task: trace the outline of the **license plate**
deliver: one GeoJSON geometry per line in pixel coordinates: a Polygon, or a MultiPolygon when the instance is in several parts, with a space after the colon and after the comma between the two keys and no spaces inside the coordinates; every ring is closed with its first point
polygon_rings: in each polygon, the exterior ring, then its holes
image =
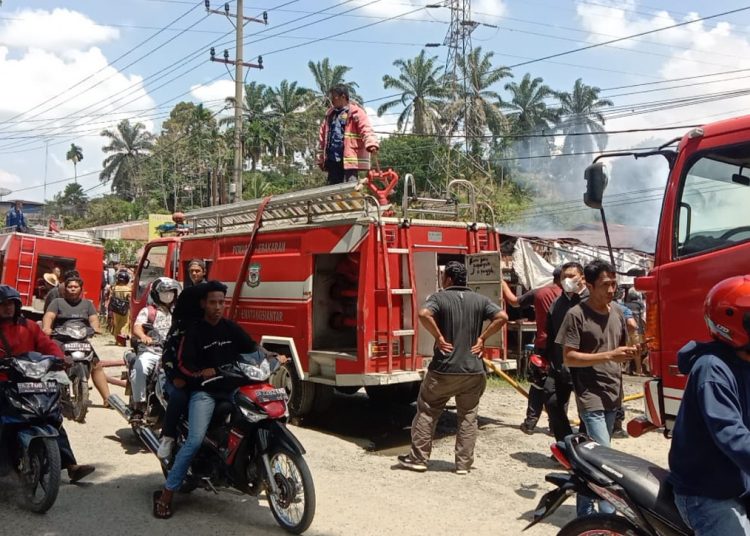
{"type": "Polygon", "coordinates": [[[17,384],[19,393],[23,394],[44,393],[48,392],[50,389],[46,383],[42,382],[21,382],[17,384]]]}
{"type": "Polygon", "coordinates": [[[91,349],[91,345],[89,343],[81,342],[76,342],[72,343],[66,343],[63,348],[67,351],[88,351],[91,349]]]}
{"type": "Polygon", "coordinates": [[[274,401],[285,400],[287,396],[285,389],[281,388],[277,389],[257,391],[257,397],[259,402],[270,402],[274,401]]]}

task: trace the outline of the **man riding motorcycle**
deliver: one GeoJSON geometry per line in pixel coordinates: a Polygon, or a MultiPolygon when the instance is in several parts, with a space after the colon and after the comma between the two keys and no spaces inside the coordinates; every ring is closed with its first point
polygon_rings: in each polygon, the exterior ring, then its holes
{"type": "MultiPolygon", "coordinates": [[[[239,354],[255,352],[259,346],[238,324],[223,317],[227,287],[218,281],[210,281],[201,285],[200,301],[203,317],[185,331],[176,356],[176,366],[164,368],[171,380],[190,392],[189,407],[188,438],[177,453],[163,489],[154,493],[154,516],[164,519],[172,516],[171,504],[173,493],[182,485],[194,456],[200,448],[209,426],[216,401],[229,396],[228,388],[219,380],[206,384],[202,383],[217,375],[217,369],[238,359],[239,354]]],[[[284,356],[279,356],[280,361],[285,361],[284,356]]]]}
{"type": "MultiPolygon", "coordinates": [[[[7,285],[0,285],[0,360],[31,352],[37,352],[47,355],[53,355],[62,360],[63,352],[39,327],[36,323],[28,320],[21,315],[22,302],[20,295],[16,289],[7,285]]],[[[73,451],[64,428],[61,424],[58,431],[57,441],[61,458],[61,466],[67,470],[71,483],[77,482],[93,472],[96,468],[91,465],[81,465],[77,464],[73,451]]]]}
{"type": "Polygon", "coordinates": [[[133,404],[133,419],[142,418],[147,395],[146,391],[148,378],[161,358],[163,348],[159,345],[154,345],[154,340],[144,329],[149,328],[156,331],[161,343],[165,341],[172,323],[172,311],[178,295],[181,289],[178,282],[168,277],[160,277],[152,284],[148,305],[140,310],[136,318],[133,328],[133,334],[139,342],[139,354],[131,372],[130,379],[133,404]]]}

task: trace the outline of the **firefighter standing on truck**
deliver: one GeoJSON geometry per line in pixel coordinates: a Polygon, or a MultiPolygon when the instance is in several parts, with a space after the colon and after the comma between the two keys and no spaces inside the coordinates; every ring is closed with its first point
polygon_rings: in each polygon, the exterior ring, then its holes
{"type": "Polygon", "coordinates": [[[329,98],[332,105],[328,110],[319,132],[320,155],[318,164],[322,170],[328,173],[327,181],[329,185],[356,181],[360,170],[370,170],[370,154],[379,151],[379,142],[373,131],[368,117],[364,109],[349,100],[349,89],[344,85],[336,85],[329,90],[329,98]]]}

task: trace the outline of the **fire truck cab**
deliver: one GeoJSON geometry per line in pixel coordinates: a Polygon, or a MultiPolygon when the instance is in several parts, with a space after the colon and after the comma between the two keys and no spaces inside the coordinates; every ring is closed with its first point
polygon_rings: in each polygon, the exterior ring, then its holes
{"type": "Polygon", "coordinates": [[[33,318],[40,318],[44,309],[44,299],[50,288],[43,279],[44,274],[50,273],[57,266],[63,274],[70,269],[78,270],[84,282],[84,297],[92,301],[98,311],[103,270],[104,248],[98,241],[75,235],[37,231],[32,233],[0,232],[0,282],[15,287],[21,295],[23,309],[26,315],[33,318]]]}
{"type": "MultiPolygon", "coordinates": [[[[189,212],[181,236],[162,237],[147,244],[135,276],[133,312],[144,306],[150,282],[163,274],[190,286],[187,265],[194,258],[206,262],[207,278],[226,283],[229,297],[237,296],[230,307],[232,318],[267,348],[290,356],[290,363],[278,373],[273,381],[289,391],[291,412],[299,416],[328,405],[335,389],[352,394],[363,386],[370,397],[398,401],[413,401],[432,354],[434,341],[417,320],[418,306],[439,287],[439,270],[446,262],[485,252],[499,265],[498,240],[493,223],[476,222],[482,204],[476,204],[474,188],[467,181],[452,181],[448,199],[425,199],[414,196],[412,179],[407,174],[402,214],[398,217],[383,196],[371,195],[367,181],[330,186],[189,212]],[[468,201],[459,200],[459,190],[468,197],[468,201]]],[[[470,281],[481,291],[500,299],[499,280],[488,279],[487,260],[477,258],[470,281]]],[[[493,352],[499,356],[501,343],[495,339],[493,352]]]]}
{"type": "MultiPolygon", "coordinates": [[[[750,273],[750,135],[750,115],[713,123],[697,128],[649,153],[629,153],[637,158],[654,155],[666,156],[670,168],[658,228],[653,270],[635,280],[636,289],[644,292],[646,299],[646,336],[649,341],[652,379],[645,384],[645,417],[629,422],[628,431],[636,436],[650,429],[663,428],[667,435],[673,427],[686,382],[677,365],[677,353],[689,340],[710,340],[703,311],[705,297],[712,286],[728,277],[750,273]]],[[[588,195],[600,198],[607,180],[595,163],[587,169],[588,195]]]]}

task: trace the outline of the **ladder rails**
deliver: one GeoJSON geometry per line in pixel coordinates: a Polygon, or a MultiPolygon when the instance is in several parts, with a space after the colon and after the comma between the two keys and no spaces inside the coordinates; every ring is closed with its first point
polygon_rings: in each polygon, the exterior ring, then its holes
{"type": "MultiPolygon", "coordinates": [[[[393,373],[393,343],[396,338],[401,339],[411,337],[411,356],[414,363],[416,359],[417,338],[416,340],[418,315],[413,253],[410,237],[408,221],[404,220],[397,225],[394,247],[389,247],[385,231],[385,226],[382,221],[378,222],[385,286],[385,294],[387,310],[387,330],[386,334],[387,350],[387,373],[393,373]],[[398,287],[393,287],[391,277],[391,260],[395,256],[406,261],[404,270],[404,261],[399,263],[399,271],[401,275],[398,287]],[[394,296],[401,296],[401,323],[398,327],[394,327],[393,302],[394,296]],[[411,329],[404,325],[405,315],[405,296],[410,296],[409,300],[411,316],[411,329]]],[[[404,346],[399,344],[400,349],[404,346]]]]}
{"type": "MultiPolygon", "coordinates": [[[[266,204],[263,214],[263,225],[292,226],[370,216],[373,212],[385,211],[389,206],[379,206],[376,200],[364,190],[366,179],[361,181],[320,187],[273,196],[266,204]]],[[[248,231],[252,229],[256,220],[257,213],[261,208],[263,199],[255,199],[227,205],[210,207],[188,212],[185,216],[186,221],[193,234],[219,233],[225,231],[248,231]]]]}
{"type": "Polygon", "coordinates": [[[36,245],[36,240],[33,238],[28,238],[21,233],[16,281],[15,286],[21,296],[23,305],[28,305],[30,301],[30,297],[33,293],[33,286],[34,284],[33,275],[36,245]]]}

